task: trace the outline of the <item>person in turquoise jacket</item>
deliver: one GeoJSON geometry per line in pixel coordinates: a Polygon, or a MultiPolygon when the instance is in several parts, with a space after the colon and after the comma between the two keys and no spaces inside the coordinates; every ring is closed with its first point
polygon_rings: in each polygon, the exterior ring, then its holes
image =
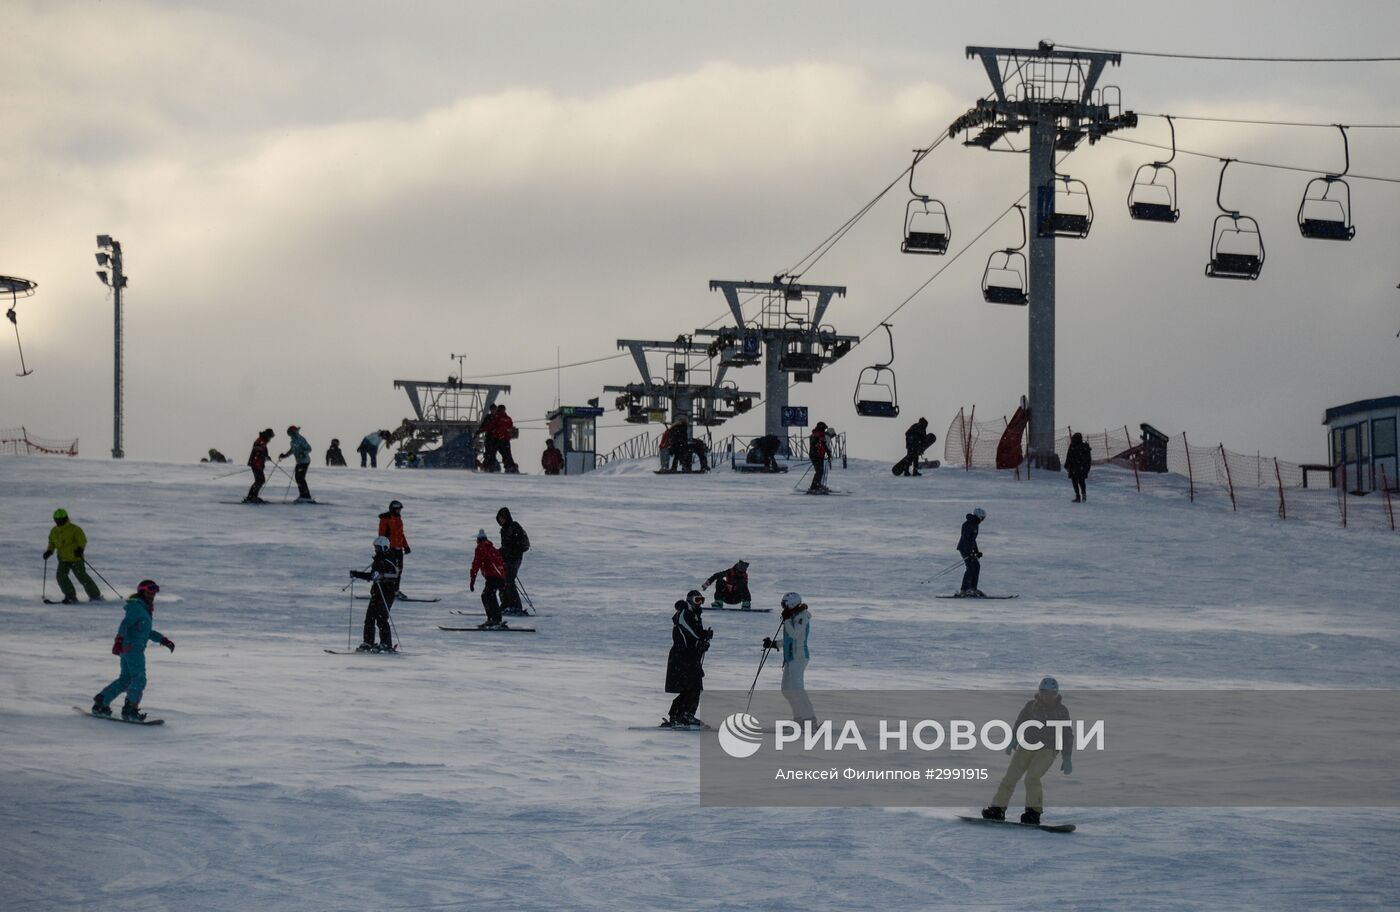
{"type": "Polygon", "coordinates": [[[87,574],[84,555],[87,540],[82,528],[71,522],[65,509],[59,508],[53,514],[54,526],[50,531],[47,548],[43,555],[45,562],[57,551],[58,558],[57,581],[63,595],[62,604],[73,604],[77,602],[76,591],[69,574],[76,575],[90,601],[102,601],[103,597],[99,588],[87,574]]]}
{"type": "Polygon", "coordinates": [[[294,477],[299,490],[298,502],[314,502],[306,480],[308,470],[311,462],[312,448],[306,439],[301,435],[299,426],[291,425],[287,429],[287,433],[290,439],[289,450],[279,456],[279,459],[292,455],[295,459],[294,477]]]}
{"type": "Polygon", "coordinates": [[[145,650],[149,642],[156,642],[173,652],[175,643],[153,628],[153,619],[155,596],[161,589],[154,581],[147,579],[142,581],[125,605],[125,616],[118,629],[112,651],[120,660],[120,676],[94,697],[92,711],[93,715],[108,716],[112,715],[111,702],[118,694],[125,692],[127,696],[121,712],[122,720],[139,722],[145,720],[145,714],[138,711],[146,684],[145,650]]]}

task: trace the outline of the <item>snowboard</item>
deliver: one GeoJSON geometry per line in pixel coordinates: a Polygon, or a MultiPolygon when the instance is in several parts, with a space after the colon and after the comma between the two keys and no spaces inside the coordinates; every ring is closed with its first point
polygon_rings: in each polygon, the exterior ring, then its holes
{"type": "Polygon", "coordinates": [[[819,491],[805,490],[796,490],[791,493],[803,495],[828,496],[849,496],[852,492],[848,491],[832,490],[819,491]]]}
{"type": "Polygon", "coordinates": [[[100,716],[94,714],[88,709],[76,706],[71,707],[77,712],[81,714],[92,718],[129,724],[152,726],[157,725],[163,725],[165,720],[161,719],[130,720],[124,719],[118,714],[115,713],[110,716],[100,716]]]}
{"type": "Polygon", "coordinates": [[[997,596],[993,595],[989,596],[966,596],[955,594],[953,595],[939,595],[935,598],[944,599],[965,599],[977,601],[984,600],[1006,600],[1018,598],[1018,594],[1013,595],[997,596]]]}
{"type": "Polygon", "coordinates": [[[1032,824],[1022,823],[1018,820],[995,820],[977,817],[958,815],[958,819],[970,822],[989,824],[1008,825],[1026,828],[1034,828],[1048,832],[1063,833],[1073,833],[1077,827],[1073,824],[1032,824]]]}
{"type": "Polygon", "coordinates": [[[708,606],[703,610],[710,611],[727,611],[747,613],[769,613],[774,609],[768,608],[751,608],[747,609],[737,606],[708,606]]]}
{"type": "Polygon", "coordinates": [[[338,650],[327,648],[322,650],[328,654],[339,655],[405,655],[400,649],[393,652],[371,651],[362,651],[354,649],[344,650],[338,650]]]}
{"type": "Polygon", "coordinates": [[[678,732],[692,732],[715,731],[718,730],[707,725],[693,726],[683,726],[655,725],[653,726],[629,726],[627,730],[632,731],[678,732]]]}
{"type": "Polygon", "coordinates": [[[269,500],[258,503],[251,503],[241,500],[239,501],[221,501],[217,503],[225,505],[273,506],[278,505],[309,506],[332,506],[337,505],[329,502],[315,500],[307,502],[299,502],[295,500],[287,501],[273,501],[269,500]]]}
{"type": "MultiPolygon", "coordinates": [[[[426,598],[418,598],[412,597],[396,596],[395,601],[400,602],[434,603],[442,601],[440,597],[426,598]]],[[[371,596],[355,595],[356,600],[369,600],[371,596]]]]}
{"type": "Polygon", "coordinates": [[[536,628],[526,627],[510,627],[510,626],[491,628],[469,627],[449,627],[439,625],[438,629],[445,631],[456,632],[473,632],[488,633],[511,632],[523,632],[532,633],[537,632],[536,628]]]}

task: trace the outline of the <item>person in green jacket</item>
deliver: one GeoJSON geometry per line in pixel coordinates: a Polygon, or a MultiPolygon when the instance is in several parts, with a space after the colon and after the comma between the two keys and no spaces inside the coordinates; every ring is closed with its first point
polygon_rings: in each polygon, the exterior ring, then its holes
{"type": "Polygon", "coordinates": [[[56,551],[58,556],[57,581],[63,595],[62,604],[73,604],[78,602],[75,588],[70,578],[70,573],[76,575],[90,601],[104,601],[101,591],[86,572],[84,554],[87,541],[83,529],[70,521],[66,509],[60,508],[53,513],[54,525],[48,536],[48,546],[42,557],[47,561],[56,551]]]}
{"type": "Polygon", "coordinates": [[[287,428],[287,433],[290,439],[288,451],[280,455],[279,459],[285,458],[289,455],[293,455],[295,459],[294,477],[299,490],[298,502],[314,502],[306,480],[311,460],[312,448],[305,438],[301,435],[299,426],[291,425],[287,428]]]}
{"type": "Polygon", "coordinates": [[[130,597],[125,606],[125,615],[115,638],[112,651],[120,660],[120,676],[93,698],[92,715],[111,716],[111,700],[124,691],[127,697],[121,712],[122,720],[137,722],[145,721],[145,714],[138,711],[147,681],[146,674],[145,651],[149,642],[156,642],[174,652],[175,643],[153,628],[154,601],[160,588],[154,581],[147,579],[138,584],[136,593],[130,597]]]}

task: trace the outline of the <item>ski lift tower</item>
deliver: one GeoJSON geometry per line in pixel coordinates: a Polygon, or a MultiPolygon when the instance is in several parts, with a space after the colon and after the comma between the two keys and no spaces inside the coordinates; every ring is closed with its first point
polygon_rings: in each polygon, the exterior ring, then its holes
{"type": "Polygon", "coordinates": [[[849,352],[860,341],[858,336],[837,334],[834,328],[821,322],[834,296],[845,297],[845,286],[799,284],[777,276],[770,282],[712,280],[709,289],[722,291],[735,321],[734,328],[697,331],[699,335],[715,336],[722,353],[722,366],[758,363],[760,343],[765,371],[765,433],[783,440],[783,451],[786,456],[788,434],[782,419],[789,402],[789,388],[792,383],[812,382],[814,375],[849,352]],[[762,302],[758,314],[746,324],[741,295],[758,296],[762,302]]]}
{"type": "MultiPolygon", "coordinates": [[[[980,59],[993,88],[991,98],[983,99],[949,127],[949,135],[976,127],[981,131],[963,144],[992,150],[1008,134],[1030,129],[1029,148],[1029,160],[1029,199],[1032,207],[1029,237],[1028,401],[1030,413],[1029,459],[1037,465],[1058,470],[1058,457],[1054,454],[1055,395],[1055,237],[1070,235],[1056,229],[1056,181],[1062,181],[1068,191],[1071,181],[1055,172],[1056,153],[1069,153],[1087,138],[1091,144],[1114,130],[1136,126],[1136,114],[1121,111],[1121,96],[1116,86],[1096,87],[1107,64],[1120,65],[1120,54],[1059,50],[1044,40],[1034,49],[966,47],[967,57],[980,59]]],[[[1085,235],[1088,222],[1081,219],[1085,235]]]]}
{"type": "Polygon", "coordinates": [[[684,415],[693,426],[713,426],[749,410],[757,393],[741,391],[732,381],[724,380],[729,366],[723,363],[715,370],[708,344],[696,341],[693,337],[682,335],[671,341],[618,339],[618,347],[631,353],[641,379],[639,383],[605,386],[603,391],[621,394],[615,401],[618,409],[627,412],[628,423],[645,424],[654,421],[672,421],[684,415]],[[664,352],[663,373],[658,377],[653,374],[646,355],[650,352],[664,352]]]}
{"type": "Polygon", "coordinates": [[[414,467],[474,469],[476,464],[476,440],[483,419],[493,409],[500,394],[510,392],[510,385],[466,383],[450,375],[446,382],[434,381],[394,380],[394,387],[405,390],[416,417],[404,420],[393,436],[400,444],[395,464],[414,467]]]}

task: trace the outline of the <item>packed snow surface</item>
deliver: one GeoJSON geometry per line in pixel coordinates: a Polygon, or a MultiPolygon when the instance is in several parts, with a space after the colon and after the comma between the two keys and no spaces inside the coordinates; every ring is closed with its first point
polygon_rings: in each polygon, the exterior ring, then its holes
{"type": "MultiPolygon", "coordinates": [[[[1055,774],[1047,777],[1047,819],[1077,822],[1076,835],[960,824],[951,810],[700,808],[695,736],[627,730],[660,720],[672,603],[711,573],[746,557],[760,606],[795,588],[813,609],[809,688],[1026,688],[1054,673],[1071,702],[1075,687],[1395,688],[1400,686],[1397,535],[1232,513],[1227,502],[1193,503],[1166,481],[1140,495],[1128,473],[1096,468],[1087,505],[1073,505],[1063,475],[1018,482],[1001,474],[940,469],[917,479],[892,478],[886,465],[854,461],[830,480],[850,497],[795,496],[793,475],[663,477],[641,462],[579,478],[314,468],[309,480],[323,506],[239,506],[247,476],[214,477],[235,467],[11,457],[0,461],[5,547],[0,557],[0,905],[7,910],[391,910],[912,909],[1239,910],[1394,909],[1399,887],[1400,813],[1393,810],[1081,809],[1055,807],[1055,774]],[[110,648],[122,602],[43,605],[40,561],[53,509],[62,505],[88,533],[88,559],[124,596],[146,575],[161,583],[155,626],[178,644],[173,655],[152,645],[144,709],[167,722],[157,729],[98,722],[73,712],[117,674],[110,648]],[[521,578],[540,613],[534,636],[443,633],[436,626],[476,623],[447,612],[480,607],[465,586],[473,536],[508,505],[532,537],[521,578]],[[394,607],[402,657],[328,655],[358,633],[365,605],[341,591],[349,569],[367,565],[378,514],[392,497],[405,501],[407,594],[444,599],[394,607]],[[959,524],[974,505],[984,507],[982,589],[1022,596],[1013,602],[935,601],[957,585],[957,571],[928,587],[920,582],[953,562],[959,524]]],[[[712,613],[706,686],[745,690],[778,614],[712,613]]],[[[272,475],[265,495],[282,498],[287,479],[272,475]]],[[[775,689],[780,671],[771,662],[759,686],[775,689]]]]}

